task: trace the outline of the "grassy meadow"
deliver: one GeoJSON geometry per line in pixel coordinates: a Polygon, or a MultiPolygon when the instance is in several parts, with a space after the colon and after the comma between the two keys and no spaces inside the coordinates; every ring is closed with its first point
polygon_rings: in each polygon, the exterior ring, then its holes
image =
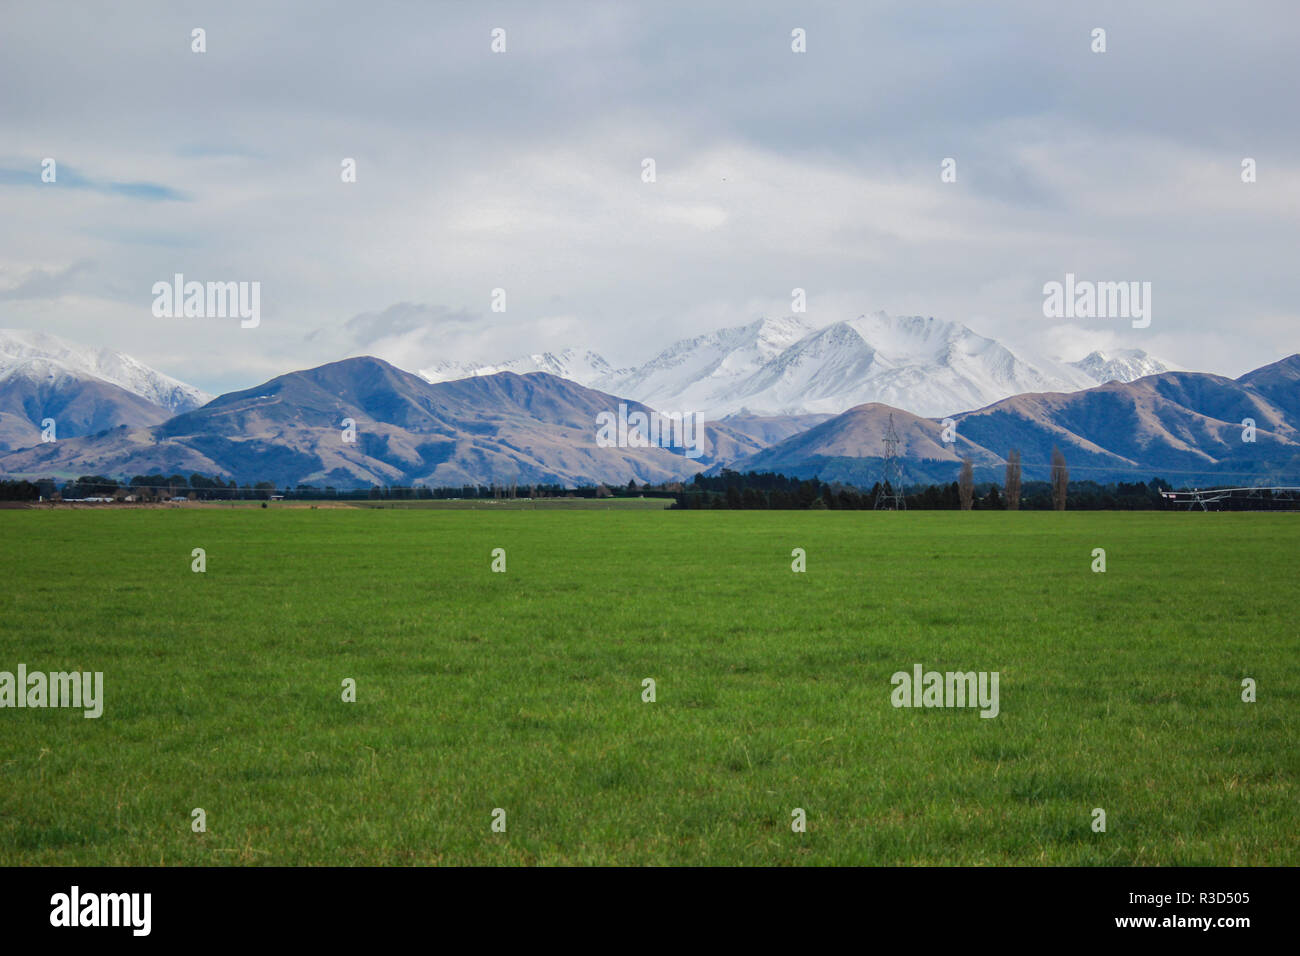
{"type": "Polygon", "coordinates": [[[897,864],[1300,865],[1300,623],[1300,515],[1232,513],[690,512],[323,508],[181,509],[0,511],[0,671],[103,671],[105,704],[99,720],[70,709],[0,709],[0,865],[527,864],[897,864]],[[894,709],[889,677],[918,663],[928,670],[999,671],[1001,715],[983,720],[975,709],[894,709]],[[1258,681],[1258,703],[1241,702],[1243,676],[1258,681]],[[807,573],[791,573],[792,548],[806,549],[807,573]],[[191,572],[191,549],[206,549],[206,573],[191,572]],[[807,811],[807,833],[791,832],[793,809],[807,811]],[[491,572],[493,548],[506,549],[506,573],[491,572]],[[191,831],[191,810],[206,810],[207,832],[191,831]],[[1096,547],[1106,549],[1107,573],[1090,571],[1096,547]],[[1092,832],[1092,808],[1106,810],[1106,833],[1092,832]],[[356,703],[341,701],[343,679],[356,680],[356,703]],[[656,680],[656,702],[642,702],[642,679],[656,680]],[[506,833],[491,831],[494,808],[506,810],[506,833]]]}

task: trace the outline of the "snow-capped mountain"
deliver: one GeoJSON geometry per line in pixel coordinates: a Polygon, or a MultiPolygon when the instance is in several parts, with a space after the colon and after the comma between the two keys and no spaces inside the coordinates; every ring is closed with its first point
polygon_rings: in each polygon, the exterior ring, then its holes
{"type": "Polygon", "coordinates": [[[1034,355],[978,334],[963,325],[930,317],[889,315],[879,312],[819,327],[798,316],[759,319],[747,325],[721,329],[676,342],[641,366],[615,370],[597,353],[572,349],[529,356],[500,364],[441,362],[417,371],[426,381],[437,382],[509,371],[520,373],[543,371],[610,394],[627,397],[665,411],[697,412],[714,421],[732,415],[765,416],[833,415],[863,403],[884,403],[923,416],[941,416],[988,405],[1014,395],[1030,392],[1071,392],[1116,380],[1127,382],[1171,368],[1139,349],[1094,353],[1075,363],[1034,355]]]}
{"type": "MultiPolygon", "coordinates": [[[[744,384],[811,332],[815,328],[797,316],[759,320],[744,326],[721,329],[674,343],[642,366],[613,372],[594,381],[591,386],[611,394],[626,395],[653,407],[672,411],[695,410],[715,417],[742,410],[745,405],[726,400],[731,396],[745,394],[744,384]]],[[[798,409],[790,412],[797,415],[814,409],[798,409]]]]}
{"type": "Polygon", "coordinates": [[[918,316],[897,317],[880,312],[816,328],[797,318],[766,319],[676,343],[642,367],[599,380],[592,386],[614,394],[624,394],[657,408],[700,410],[706,417],[719,418],[742,412],[763,415],[833,414],[866,402],[882,402],[925,416],[943,415],[983,405],[1026,391],[1070,391],[1098,384],[1082,370],[1045,359],[1030,360],[960,324],[918,316]]]}
{"type": "Polygon", "coordinates": [[[173,413],[182,413],[207,403],[213,396],[155,370],[124,353],[111,349],[77,345],[45,333],[27,330],[0,329],[0,381],[26,381],[33,384],[56,388],[86,378],[96,379],[113,385],[173,413]]]}
{"type": "Polygon", "coordinates": [[[1102,384],[1112,381],[1128,383],[1149,375],[1174,370],[1173,367],[1151,356],[1142,349],[1126,349],[1109,352],[1094,351],[1081,360],[1068,363],[1102,384]]]}
{"type": "Polygon", "coordinates": [[[559,352],[546,352],[526,356],[497,364],[491,364],[445,360],[417,370],[417,374],[428,382],[433,383],[494,374],[505,371],[521,374],[532,372],[545,372],[587,386],[598,379],[613,373],[614,369],[601,355],[590,350],[565,349],[559,352]]]}

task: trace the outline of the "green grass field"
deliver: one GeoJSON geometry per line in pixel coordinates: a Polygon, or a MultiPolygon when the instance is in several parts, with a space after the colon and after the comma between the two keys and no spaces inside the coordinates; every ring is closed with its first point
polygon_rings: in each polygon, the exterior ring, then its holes
{"type": "Polygon", "coordinates": [[[106,707],[98,721],[68,709],[0,709],[0,864],[1300,864],[1299,653],[1300,515],[1143,513],[479,511],[183,509],[0,512],[0,565],[4,577],[0,669],[104,671],[106,707]],[[894,709],[890,675],[917,662],[929,669],[1000,672],[1000,716],[984,720],[972,709],[894,709]],[[1258,681],[1258,703],[1241,702],[1242,677],[1258,681]],[[490,572],[492,548],[507,549],[507,573],[490,572]],[[794,547],[807,549],[807,573],[790,572],[794,547]],[[1108,572],[1090,572],[1094,547],[1106,548],[1108,572]],[[206,549],[207,573],[190,571],[194,547],[206,549]],[[791,832],[792,809],[807,811],[807,833],[791,832]],[[207,811],[207,833],[191,832],[193,808],[207,811]],[[357,703],[341,701],[342,679],[356,679],[357,703]],[[1092,808],[1106,810],[1107,832],[1092,832],[1092,808]],[[507,832],[491,832],[492,811],[506,809],[507,832]],[[657,681],[657,701],[641,702],[645,677],[657,681]]]}

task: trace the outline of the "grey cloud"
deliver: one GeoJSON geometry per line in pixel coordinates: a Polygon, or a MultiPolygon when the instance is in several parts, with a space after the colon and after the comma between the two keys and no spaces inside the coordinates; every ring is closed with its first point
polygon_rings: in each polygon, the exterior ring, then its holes
{"type": "Polygon", "coordinates": [[[0,289],[0,300],[8,301],[58,298],[74,290],[74,280],[78,275],[93,269],[93,263],[85,260],[73,263],[62,269],[53,271],[37,268],[28,270],[13,285],[0,289]]]}
{"type": "MultiPolygon", "coordinates": [[[[833,319],[878,309],[939,315],[1011,341],[1042,331],[1038,288],[1067,271],[1157,282],[1155,325],[1178,365],[1236,374],[1293,350],[1297,290],[1291,252],[1299,222],[1300,129],[1292,122],[1300,21],[1290,0],[1250,0],[1230,10],[1211,0],[1139,4],[1109,0],[1076,7],[1023,0],[976,6],[967,2],[538,3],[244,3],[221,4],[29,4],[8,9],[0,49],[0,86],[10,92],[0,123],[10,154],[1,165],[26,185],[38,177],[37,150],[60,157],[60,190],[5,189],[12,224],[0,238],[0,258],[41,286],[43,264],[93,258],[107,288],[142,289],[171,274],[263,281],[266,319],[253,340],[215,331],[173,346],[195,350],[190,363],[224,382],[251,369],[292,365],[373,344],[395,355],[427,350],[484,361],[568,344],[638,360],[669,338],[751,320],[755,310],[779,311],[796,284],[833,319]],[[1260,182],[1242,186],[1234,170],[1244,155],[1259,159],[1260,182]],[[488,291],[509,287],[510,313],[487,312],[488,291]],[[938,162],[956,157],[959,183],[939,185],[938,162]],[[358,183],[339,184],[341,157],[358,158],[358,183]],[[661,181],[640,184],[639,162],[655,156],[661,181]],[[489,30],[505,27],[510,51],[490,54],[489,30]],[[1108,53],[1088,51],[1092,27],[1108,29],[1108,53]],[[190,28],[207,29],[208,53],[190,53],[190,28]],[[790,53],[789,31],[807,29],[808,53],[790,53]]],[[[147,355],[154,329],[144,301],[124,304],[120,313],[122,349],[147,355]]],[[[64,315],[58,333],[77,339],[78,315],[64,315]]]]}

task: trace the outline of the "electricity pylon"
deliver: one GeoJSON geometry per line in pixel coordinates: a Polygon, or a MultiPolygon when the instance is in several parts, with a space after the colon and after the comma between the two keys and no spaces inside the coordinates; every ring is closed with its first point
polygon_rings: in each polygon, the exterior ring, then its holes
{"type": "Polygon", "coordinates": [[[890,413],[887,431],[883,439],[885,452],[881,485],[874,502],[875,509],[906,510],[906,503],[903,491],[903,481],[902,470],[898,455],[898,447],[900,440],[895,430],[892,413],[890,413]]]}

